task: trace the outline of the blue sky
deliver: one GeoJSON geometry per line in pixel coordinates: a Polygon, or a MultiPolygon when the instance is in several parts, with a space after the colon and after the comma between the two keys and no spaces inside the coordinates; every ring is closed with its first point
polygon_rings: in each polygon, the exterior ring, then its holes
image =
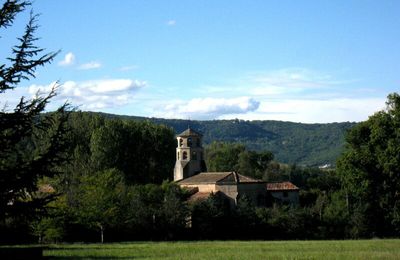
{"type": "MultiPolygon", "coordinates": [[[[50,105],[50,110],[67,100],[79,109],[129,115],[170,118],[197,119],[224,119],[235,118],[251,120],[279,120],[310,123],[325,122],[360,121],[365,120],[373,113],[384,108],[386,97],[389,93],[398,91],[400,80],[400,1],[306,1],[269,1],[265,0],[251,1],[190,1],[161,1],[144,0],[96,1],[36,0],[32,7],[35,13],[41,13],[38,34],[41,38],[38,44],[50,51],[62,49],[52,64],[38,70],[36,79],[24,82],[16,89],[0,95],[0,104],[14,104],[19,96],[31,97],[39,90],[45,92],[57,79],[61,84],[59,94],[50,105]]],[[[1,32],[2,47],[15,45],[15,36],[21,33],[28,16],[28,12],[19,16],[13,27],[1,32]]]]}

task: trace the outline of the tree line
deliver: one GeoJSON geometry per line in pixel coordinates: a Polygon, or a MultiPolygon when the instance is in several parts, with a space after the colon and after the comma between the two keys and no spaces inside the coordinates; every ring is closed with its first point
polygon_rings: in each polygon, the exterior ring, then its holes
{"type": "Polygon", "coordinates": [[[249,121],[236,119],[226,120],[216,120],[202,121],[178,119],[146,118],[142,117],[116,115],[100,113],[108,118],[117,118],[135,120],[142,120],[169,126],[179,133],[185,130],[189,125],[203,134],[203,143],[208,145],[217,140],[222,142],[235,143],[240,143],[246,146],[247,150],[258,151],[271,151],[274,155],[277,161],[287,164],[295,164],[304,166],[315,167],[327,164],[334,166],[339,155],[343,152],[345,132],[356,124],[350,122],[319,124],[308,124],[267,120],[259,120],[249,121]]]}

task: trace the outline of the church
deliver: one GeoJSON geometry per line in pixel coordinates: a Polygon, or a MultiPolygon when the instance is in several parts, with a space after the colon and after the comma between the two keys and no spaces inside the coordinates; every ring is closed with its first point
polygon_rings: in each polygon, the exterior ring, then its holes
{"type": "MultiPolygon", "coordinates": [[[[189,128],[177,136],[176,161],[174,171],[174,181],[181,187],[190,191],[192,195],[189,200],[205,199],[212,194],[220,196],[226,200],[232,208],[236,206],[239,197],[247,197],[254,205],[261,206],[266,206],[268,197],[272,194],[268,190],[266,182],[248,177],[232,171],[226,172],[207,172],[206,168],[206,164],[204,160],[204,151],[202,145],[202,135],[198,132],[189,128]]],[[[292,184],[289,191],[284,190],[285,194],[288,192],[294,200],[298,202],[298,188],[292,184]]],[[[290,199],[289,203],[293,202],[290,199]]]]}

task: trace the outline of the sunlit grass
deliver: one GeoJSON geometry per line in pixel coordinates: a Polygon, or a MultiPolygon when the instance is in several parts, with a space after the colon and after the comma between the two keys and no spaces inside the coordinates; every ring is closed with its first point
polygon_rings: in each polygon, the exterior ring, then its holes
{"type": "Polygon", "coordinates": [[[125,259],[236,259],[344,259],[400,259],[400,240],[380,240],[356,240],[334,241],[210,241],[188,242],[142,242],[122,243],[100,244],[74,244],[52,245],[44,251],[44,256],[50,256],[54,259],[116,259],[120,258],[125,259]]]}

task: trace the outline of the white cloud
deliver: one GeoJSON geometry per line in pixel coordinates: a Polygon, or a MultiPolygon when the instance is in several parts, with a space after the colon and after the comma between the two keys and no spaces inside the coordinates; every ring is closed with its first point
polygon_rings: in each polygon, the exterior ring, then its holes
{"type": "MultiPolygon", "coordinates": [[[[146,82],[142,81],[127,79],[108,79],[106,80],[97,80],[78,82],[72,81],[68,81],[61,85],[58,90],[58,94],[53,100],[65,102],[66,100],[73,105],[78,107],[83,110],[99,110],[107,108],[113,108],[125,105],[131,102],[134,98],[135,92],[146,85],[146,82]]],[[[51,89],[54,83],[47,85],[31,85],[28,89],[28,93],[33,97],[38,91],[41,93],[48,93],[51,89]]],[[[56,102],[55,106],[61,104],[56,102]]]]}
{"type": "Polygon", "coordinates": [[[264,73],[258,73],[251,75],[245,79],[246,88],[250,94],[255,95],[270,96],[275,95],[298,94],[308,90],[312,90],[325,89],[337,83],[338,82],[333,81],[330,75],[325,74],[302,68],[289,68],[285,69],[277,70],[264,73]]]}
{"type": "Polygon", "coordinates": [[[63,60],[58,63],[59,66],[69,66],[74,64],[75,62],[75,56],[72,52],[68,52],[65,56],[63,60]]]}
{"type": "Polygon", "coordinates": [[[257,82],[273,85],[283,85],[289,87],[298,87],[302,88],[307,87],[319,87],[323,85],[329,84],[332,82],[332,78],[330,75],[314,71],[309,69],[303,68],[284,68],[286,69],[275,70],[264,73],[259,73],[253,74],[250,78],[257,82]]]}
{"type": "MultiPolygon", "coordinates": [[[[64,59],[59,62],[58,65],[61,66],[71,66],[75,64],[76,62],[76,57],[72,52],[68,52],[64,57],[64,59]]],[[[81,70],[85,70],[96,69],[102,67],[102,65],[100,62],[96,61],[90,61],[90,62],[82,64],[76,67],[81,70]]]]}
{"type": "Polygon", "coordinates": [[[385,98],[335,98],[323,100],[321,99],[300,99],[266,100],[261,101],[259,109],[252,113],[245,114],[225,115],[221,117],[222,119],[235,118],[250,120],[275,120],[308,123],[323,123],[336,122],[353,121],[357,122],[366,120],[371,115],[376,112],[385,108],[385,98]]]}
{"type": "Polygon", "coordinates": [[[176,20],[168,20],[166,24],[169,26],[175,26],[176,24],[176,20]]]}
{"type": "Polygon", "coordinates": [[[349,83],[349,81],[338,81],[333,79],[330,75],[303,68],[289,68],[285,69],[264,72],[250,73],[242,77],[230,79],[228,83],[214,86],[207,85],[196,91],[200,94],[207,95],[212,94],[224,97],[229,94],[231,97],[248,95],[252,96],[261,97],[276,98],[299,97],[306,93],[311,93],[324,92],[341,86],[341,85],[349,83]]]}
{"type": "Polygon", "coordinates": [[[241,114],[246,113],[257,110],[259,106],[259,102],[252,98],[246,97],[240,97],[228,99],[224,98],[211,98],[198,98],[192,99],[188,101],[178,101],[169,104],[163,107],[162,111],[159,116],[173,118],[184,118],[207,119],[211,119],[218,118],[222,115],[237,114],[241,114]]]}
{"type": "Polygon", "coordinates": [[[95,61],[93,61],[83,64],[81,64],[78,68],[78,69],[83,70],[87,70],[100,68],[103,65],[99,62],[95,61]]]}

